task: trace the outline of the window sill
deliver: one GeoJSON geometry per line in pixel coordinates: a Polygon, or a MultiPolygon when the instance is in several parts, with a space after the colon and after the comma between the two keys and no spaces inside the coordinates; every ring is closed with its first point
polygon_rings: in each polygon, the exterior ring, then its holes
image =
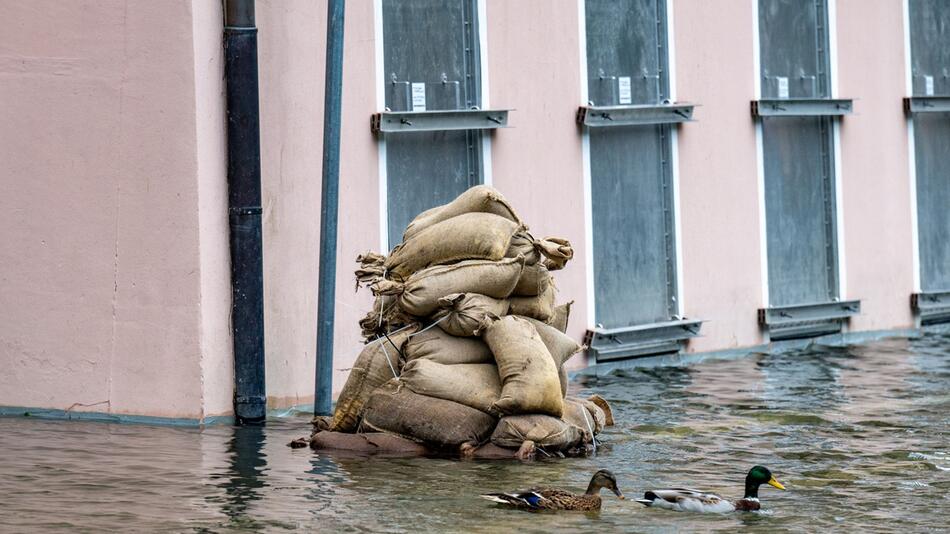
{"type": "Polygon", "coordinates": [[[923,325],[926,325],[950,322],[950,291],[941,292],[927,292],[913,293],[911,296],[911,304],[912,308],[918,315],[923,325]]]}
{"type": "Polygon", "coordinates": [[[597,328],[588,331],[585,338],[589,353],[594,356],[596,362],[610,361],[661,354],[680,352],[688,340],[699,335],[702,320],[681,320],[611,329],[597,328]]]}
{"type": "Polygon", "coordinates": [[[950,112],[950,96],[915,96],[913,97],[904,97],[903,104],[905,114],[910,115],[921,113],[946,113],[950,112]]]}
{"type": "Polygon", "coordinates": [[[751,105],[752,117],[770,117],[783,116],[787,117],[826,116],[843,116],[853,113],[853,100],[849,99],[772,99],[752,100],[751,105]]]}
{"type": "Polygon", "coordinates": [[[860,300],[844,301],[763,308],[758,310],[758,323],[767,329],[771,340],[795,339],[813,337],[840,332],[843,322],[860,313],[860,300]]]}
{"type": "Polygon", "coordinates": [[[576,119],[579,124],[590,127],[626,126],[637,125],[670,124],[691,122],[695,105],[688,103],[674,103],[672,104],[643,105],[597,106],[582,106],[577,110],[576,119]]]}
{"type": "Polygon", "coordinates": [[[371,128],[374,134],[388,133],[433,131],[480,130],[488,130],[508,127],[508,114],[510,110],[450,110],[406,112],[394,112],[388,111],[372,114],[371,119],[371,128]]]}

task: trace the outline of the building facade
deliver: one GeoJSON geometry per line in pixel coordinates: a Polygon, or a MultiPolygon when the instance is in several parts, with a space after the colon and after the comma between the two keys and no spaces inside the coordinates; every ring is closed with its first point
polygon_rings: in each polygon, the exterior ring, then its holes
{"type": "MultiPolygon", "coordinates": [[[[946,316],[950,273],[950,8],[936,0],[353,0],[347,3],[344,46],[339,232],[333,389],[336,396],[362,344],[357,322],[373,304],[369,292],[353,292],[352,262],[360,252],[389,250],[416,212],[449,200],[471,185],[485,183],[501,190],[536,234],[569,238],[576,258],[557,274],[560,301],[575,300],[568,333],[592,347],[573,367],[661,353],[701,353],[758,347],[780,339],[915,328],[946,316]]],[[[221,4],[211,0],[106,0],[67,2],[0,0],[7,27],[0,37],[0,156],[3,165],[0,344],[7,373],[0,374],[0,405],[13,414],[27,408],[201,421],[231,414],[232,391],[226,149],[221,4]]],[[[312,0],[258,0],[263,207],[265,336],[268,407],[276,409],[312,404],[315,360],[326,3],[312,0]]]]}

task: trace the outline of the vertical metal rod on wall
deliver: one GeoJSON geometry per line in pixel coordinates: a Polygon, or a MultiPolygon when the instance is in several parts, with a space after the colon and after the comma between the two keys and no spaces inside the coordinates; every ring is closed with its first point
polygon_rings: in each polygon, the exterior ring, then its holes
{"type": "Polygon", "coordinates": [[[263,292],[261,185],[257,35],[254,0],[225,0],[225,22],[224,33],[226,96],[227,110],[229,215],[232,288],[232,325],[234,360],[234,410],[237,421],[242,424],[264,421],[266,414],[263,292]]]}
{"type": "Polygon", "coordinates": [[[317,327],[316,367],[315,376],[315,414],[327,415],[331,414],[331,403],[334,323],[335,315],[335,281],[336,275],[339,181],[340,135],[345,0],[328,0],[325,91],[321,210],[317,327]]]}

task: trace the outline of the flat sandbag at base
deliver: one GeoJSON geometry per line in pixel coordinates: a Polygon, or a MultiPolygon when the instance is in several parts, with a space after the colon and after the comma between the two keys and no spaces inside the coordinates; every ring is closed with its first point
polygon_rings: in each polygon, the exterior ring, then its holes
{"type": "Polygon", "coordinates": [[[493,403],[498,400],[501,392],[501,385],[497,367],[493,363],[445,365],[422,359],[418,359],[408,363],[402,371],[400,381],[412,391],[418,394],[459,403],[490,414],[493,403]]]}
{"type": "Polygon", "coordinates": [[[442,265],[464,260],[480,259],[487,260],[499,260],[504,257],[512,237],[520,227],[517,223],[503,217],[487,213],[466,213],[441,222],[424,230],[395,248],[386,260],[384,265],[390,278],[397,280],[404,280],[414,272],[433,265],[442,265]]]}
{"type": "MultiPolygon", "coordinates": [[[[601,432],[607,425],[607,416],[605,410],[599,405],[588,399],[583,399],[575,397],[567,397],[565,400],[566,403],[572,403],[584,407],[589,417],[590,422],[594,429],[595,434],[601,432]]],[[[563,417],[566,421],[568,417],[563,417]]]]}
{"type": "Polygon", "coordinates": [[[509,308],[509,302],[504,299],[497,299],[483,295],[472,293],[457,293],[439,299],[440,309],[431,317],[443,331],[451,335],[461,337],[473,337],[487,315],[502,316],[507,315],[509,308]]]}
{"type": "Polygon", "coordinates": [[[417,329],[413,326],[389,335],[388,339],[384,338],[368,343],[358,357],[337,400],[335,412],[329,430],[341,432],[351,432],[356,429],[365,404],[373,391],[378,387],[394,377],[399,371],[399,352],[410,334],[417,329]]]}
{"type": "Polygon", "coordinates": [[[441,329],[436,327],[431,327],[410,337],[403,347],[403,352],[407,362],[422,359],[446,365],[467,364],[494,363],[494,358],[487,344],[480,338],[469,338],[452,336],[441,329]]]}
{"type": "Polygon", "coordinates": [[[544,415],[533,414],[529,415],[506,416],[500,419],[497,426],[491,436],[491,442],[501,447],[512,448],[519,448],[524,441],[532,441],[539,447],[551,452],[572,448],[581,443],[583,438],[581,430],[573,425],[558,418],[544,415]]]}
{"type": "Polygon", "coordinates": [[[416,394],[396,381],[391,381],[375,391],[370,397],[364,410],[363,424],[366,428],[388,432],[435,447],[456,449],[463,443],[480,443],[486,440],[495,426],[496,419],[490,415],[481,411],[458,403],[416,394]]]}
{"type": "Polygon", "coordinates": [[[442,297],[455,293],[476,293],[499,299],[506,299],[515,287],[523,269],[523,257],[497,261],[473,260],[460,262],[456,264],[430,267],[415,273],[404,283],[387,280],[376,281],[371,287],[374,295],[397,295],[397,302],[405,312],[420,317],[429,317],[439,306],[438,302],[442,297]]]}
{"type": "Polygon", "coordinates": [[[520,315],[530,317],[546,323],[550,322],[554,316],[555,288],[553,284],[548,284],[547,288],[539,295],[531,297],[511,297],[509,300],[510,304],[509,313],[513,315],[520,315]]]}
{"type": "Polygon", "coordinates": [[[411,455],[424,455],[429,452],[424,446],[416,442],[391,434],[380,432],[355,434],[325,431],[316,433],[311,437],[310,444],[311,448],[318,451],[333,450],[362,454],[388,454],[411,455]]]}
{"type": "Polygon", "coordinates": [[[492,187],[484,185],[478,185],[467,190],[450,203],[430,209],[418,215],[408,226],[403,235],[403,242],[407,241],[423,230],[433,225],[461,214],[477,212],[482,213],[489,213],[503,217],[521,225],[521,220],[501,193],[492,187]]]}
{"type": "Polygon", "coordinates": [[[512,293],[512,297],[530,297],[539,295],[545,292],[553,282],[551,274],[545,266],[539,263],[528,265],[527,262],[518,281],[512,293]]]}
{"type": "Polygon", "coordinates": [[[540,413],[560,417],[563,406],[557,367],[553,359],[532,323],[524,319],[512,315],[501,318],[487,318],[481,332],[483,338],[494,354],[503,385],[501,397],[494,404],[494,410],[504,414],[540,413]]]}
{"type": "Polygon", "coordinates": [[[569,320],[571,308],[574,302],[573,300],[563,304],[555,306],[554,311],[554,316],[550,322],[551,325],[562,332],[566,332],[569,320]]]}

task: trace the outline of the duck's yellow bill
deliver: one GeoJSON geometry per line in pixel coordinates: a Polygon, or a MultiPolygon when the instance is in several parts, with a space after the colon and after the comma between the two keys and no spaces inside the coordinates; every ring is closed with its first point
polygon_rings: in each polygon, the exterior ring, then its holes
{"type": "Polygon", "coordinates": [[[781,490],[785,490],[786,488],[778,481],[773,477],[772,476],[768,482],[768,484],[776,488],[781,490]]]}

